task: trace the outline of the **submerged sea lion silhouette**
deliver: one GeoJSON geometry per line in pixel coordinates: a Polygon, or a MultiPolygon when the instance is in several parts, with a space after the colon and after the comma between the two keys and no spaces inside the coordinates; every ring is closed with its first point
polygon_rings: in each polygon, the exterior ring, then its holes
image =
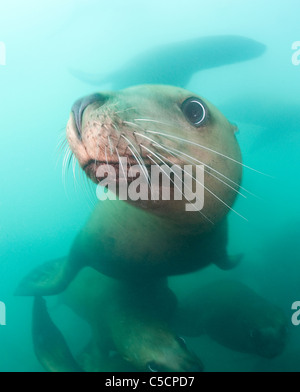
{"type": "Polygon", "coordinates": [[[244,37],[232,35],[225,35],[223,36],[209,36],[161,46],[140,54],[130,61],[119,70],[108,75],[93,75],[74,69],[70,69],[71,74],[77,78],[87,83],[94,85],[103,85],[110,84],[113,90],[123,89],[134,85],[145,84],[164,84],[182,87],[186,87],[193,75],[198,72],[203,70],[250,60],[260,56],[266,51],[266,46],[252,39],[244,37]]]}
{"type": "Polygon", "coordinates": [[[193,337],[206,334],[219,343],[233,350],[254,354],[266,358],[271,359],[281,355],[286,346],[288,330],[288,318],[281,309],[263,298],[241,282],[230,280],[216,281],[199,289],[191,294],[182,302],[177,314],[177,319],[175,323],[180,333],[186,336],[193,337]]]}
{"type": "Polygon", "coordinates": [[[88,346],[78,358],[79,366],[71,353],[62,334],[52,321],[48,313],[45,300],[39,297],[35,298],[33,317],[33,339],[36,356],[44,368],[50,372],[91,372],[116,371],[124,370],[128,371],[159,372],[203,372],[203,365],[196,355],[188,349],[183,339],[178,336],[172,329],[170,323],[177,307],[176,297],[168,287],[166,281],[157,280],[134,287],[128,283],[121,282],[104,276],[91,269],[87,269],[80,274],[63,295],[62,301],[91,325],[92,331],[92,339],[88,346]]]}
{"type": "MultiPolygon", "coordinates": [[[[98,351],[97,360],[102,357],[101,363],[111,359],[110,352],[116,352],[127,365],[140,371],[179,372],[199,372],[203,371],[203,365],[197,356],[189,350],[182,338],[178,336],[172,327],[171,322],[177,308],[177,298],[169,288],[165,279],[158,279],[133,285],[129,282],[112,279],[98,273],[92,269],[85,269],[62,295],[62,302],[68,306],[80,317],[89,323],[92,329],[92,340],[86,353],[98,351]]],[[[91,370],[96,364],[96,370],[104,371],[97,363],[92,366],[89,360],[89,366],[85,368],[86,362],[81,365],[86,370],[91,370]]],[[[119,366],[123,364],[119,360],[119,366]]]]}

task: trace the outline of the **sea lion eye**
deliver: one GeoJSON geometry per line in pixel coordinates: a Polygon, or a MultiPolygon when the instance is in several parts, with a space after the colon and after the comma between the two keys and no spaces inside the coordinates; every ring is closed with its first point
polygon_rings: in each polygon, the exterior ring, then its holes
{"type": "Polygon", "coordinates": [[[193,125],[197,127],[198,127],[202,126],[206,118],[207,114],[207,110],[204,103],[198,98],[188,98],[182,105],[182,110],[187,120],[193,125]]]}
{"type": "Polygon", "coordinates": [[[187,345],[185,339],[182,337],[177,337],[177,340],[181,347],[183,348],[187,348],[187,345]]]}
{"type": "Polygon", "coordinates": [[[260,335],[259,331],[255,330],[251,330],[250,333],[250,335],[251,339],[256,340],[258,340],[260,336],[260,335]]]}
{"type": "Polygon", "coordinates": [[[149,362],[147,366],[149,370],[149,371],[154,373],[155,372],[159,372],[158,367],[155,363],[156,362],[150,362],[150,364],[149,362]]]}

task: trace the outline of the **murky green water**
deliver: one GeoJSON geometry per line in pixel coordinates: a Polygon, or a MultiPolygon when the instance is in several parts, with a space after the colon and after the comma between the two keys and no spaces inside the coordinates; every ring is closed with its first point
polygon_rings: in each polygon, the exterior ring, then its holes
{"type": "MultiPolygon", "coordinates": [[[[91,0],[41,1],[32,0],[22,1],[2,1],[0,8],[0,121],[1,127],[0,164],[0,299],[6,306],[6,326],[0,326],[0,371],[42,371],[33,353],[30,328],[32,300],[14,297],[13,293],[19,281],[30,270],[43,262],[66,255],[75,236],[90,214],[91,206],[84,191],[74,190],[71,172],[64,188],[61,171],[62,161],[56,153],[56,147],[67,122],[71,106],[77,98],[104,89],[119,89],[131,84],[153,82],[178,84],[210,100],[240,129],[238,136],[246,165],[256,168],[256,172],[245,169],[243,186],[257,196],[240,197],[234,208],[249,220],[243,220],[234,214],[230,215],[230,252],[244,254],[242,265],[231,272],[222,272],[213,267],[187,277],[175,278],[174,283],[178,294],[198,285],[220,278],[235,278],[247,284],[263,296],[282,308],[290,319],[292,303],[300,299],[299,191],[300,105],[300,66],[293,42],[299,41],[299,2],[295,0],[261,2],[257,0],[211,0],[163,1],[112,0],[108,2],[91,0]],[[227,58],[222,35],[248,37],[267,46],[265,53],[241,62],[236,52],[247,58],[247,49],[240,46],[227,58]],[[211,61],[198,66],[195,47],[197,38],[219,36],[219,40],[211,40],[205,59],[211,56],[211,61]],[[86,75],[78,76],[77,71],[99,76],[99,85],[84,82],[86,75]],[[172,63],[176,51],[184,54],[176,59],[184,62],[181,68],[172,63]],[[147,66],[156,55],[164,63],[154,63],[148,71],[147,66]],[[161,47],[170,48],[161,58],[161,47]],[[184,68],[185,62],[194,67],[184,68]]],[[[300,329],[290,323],[288,345],[283,355],[273,360],[262,359],[257,356],[228,350],[204,336],[187,342],[198,353],[209,371],[278,371],[299,370],[300,346],[300,329]]],[[[53,298],[49,308],[74,351],[78,351],[88,337],[87,326],[53,298]]]]}

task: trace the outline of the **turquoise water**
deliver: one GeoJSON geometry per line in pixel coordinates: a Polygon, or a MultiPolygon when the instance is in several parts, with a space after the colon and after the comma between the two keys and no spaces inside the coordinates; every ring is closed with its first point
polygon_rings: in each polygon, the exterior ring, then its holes
{"type": "MultiPolygon", "coordinates": [[[[211,101],[233,122],[239,125],[238,137],[246,164],[271,176],[267,176],[245,169],[244,186],[258,196],[238,200],[236,207],[248,219],[248,223],[230,214],[230,252],[244,254],[243,263],[235,271],[225,273],[212,268],[185,278],[175,279],[175,284],[182,290],[189,285],[213,280],[217,277],[234,277],[246,283],[262,295],[283,308],[289,317],[292,303],[300,299],[299,191],[300,103],[300,67],[292,64],[292,44],[299,40],[299,24],[300,6],[298,0],[276,1],[265,0],[263,8],[259,0],[229,1],[216,0],[158,1],[112,0],[108,2],[88,0],[44,1],[29,0],[25,1],[12,1],[0,4],[0,41],[5,44],[6,66],[0,65],[0,108],[1,130],[0,154],[1,158],[0,175],[2,190],[0,197],[0,300],[6,304],[7,325],[0,328],[0,371],[38,371],[42,370],[33,353],[30,332],[32,300],[13,297],[13,293],[19,281],[30,270],[41,263],[67,254],[73,239],[90,214],[91,207],[84,192],[73,190],[71,174],[65,189],[61,173],[62,160],[57,163],[56,146],[68,119],[71,106],[78,97],[103,89],[124,87],[106,76],[122,69],[127,71],[131,58],[139,58],[161,46],[211,36],[237,35],[250,38],[266,45],[265,54],[247,61],[227,64],[194,72],[184,86],[211,101]],[[99,87],[93,86],[74,76],[73,70],[105,76],[99,87]]],[[[208,370],[238,371],[269,370],[293,370],[300,357],[300,329],[291,325],[289,343],[283,356],[272,361],[230,351],[204,338],[189,342],[197,349],[208,370]]],[[[53,301],[51,308],[58,319],[63,312],[65,323],[62,327],[70,345],[78,348],[78,339],[87,326],[53,301]]],[[[218,46],[215,42],[210,50],[218,52],[218,46]]],[[[5,45],[0,45],[2,58],[5,45]]]]}

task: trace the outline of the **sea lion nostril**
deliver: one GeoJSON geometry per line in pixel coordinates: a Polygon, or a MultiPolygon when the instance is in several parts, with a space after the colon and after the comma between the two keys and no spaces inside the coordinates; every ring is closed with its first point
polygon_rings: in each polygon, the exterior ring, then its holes
{"type": "Polygon", "coordinates": [[[101,94],[94,94],[80,99],[76,101],[72,108],[72,112],[74,116],[76,124],[79,137],[81,137],[82,125],[82,117],[85,110],[89,105],[98,102],[102,104],[104,104],[106,100],[105,96],[101,94]]]}

